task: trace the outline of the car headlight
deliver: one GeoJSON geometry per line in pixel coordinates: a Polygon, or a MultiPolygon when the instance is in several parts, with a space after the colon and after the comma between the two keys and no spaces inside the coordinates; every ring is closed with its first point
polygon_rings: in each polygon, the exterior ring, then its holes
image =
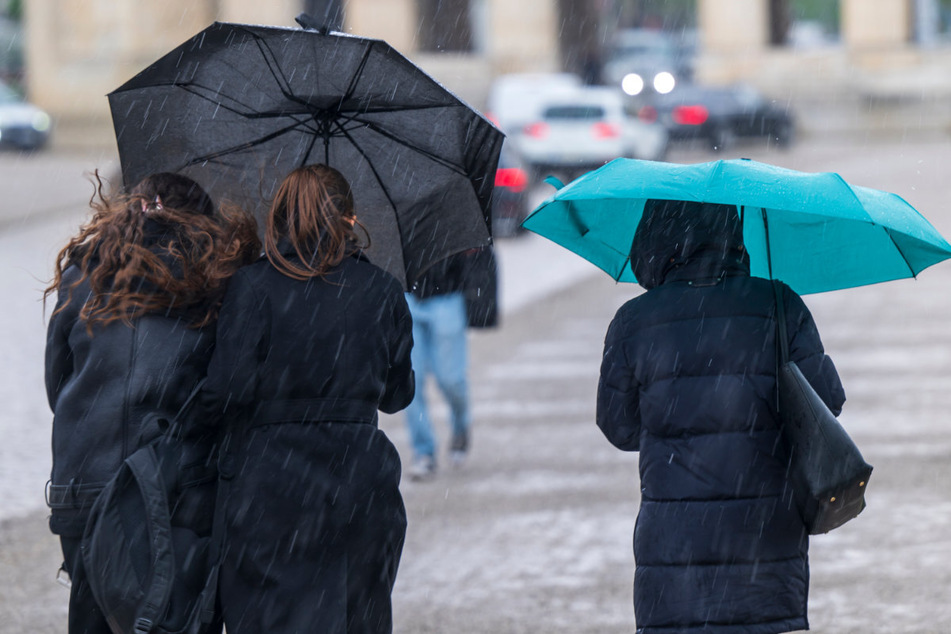
{"type": "Polygon", "coordinates": [[[621,84],[622,89],[627,95],[634,96],[639,94],[643,91],[644,85],[644,81],[642,77],[635,73],[629,73],[623,77],[621,84]]]}
{"type": "Polygon", "coordinates": [[[671,92],[674,88],[676,84],[676,81],[674,77],[670,72],[664,71],[656,74],[653,80],[653,86],[656,91],[661,94],[666,94],[671,92]]]}
{"type": "Polygon", "coordinates": [[[33,129],[39,132],[45,132],[49,130],[51,122],[49,115],[45,112],[39,111],[33,115],[31,123],[33,129]]]}

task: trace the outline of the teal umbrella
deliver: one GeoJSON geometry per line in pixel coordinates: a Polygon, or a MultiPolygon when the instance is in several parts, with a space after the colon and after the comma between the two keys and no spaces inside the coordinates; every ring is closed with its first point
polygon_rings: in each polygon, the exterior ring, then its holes
{"type": "Polygon", "coordinates": [[[800,294],[816,293],[916,276],[920,271],[951,256],[951,246],[918,211],[896,194],[849,184],[836,173],[805,173],[745,159],[689,164],[679,164],[619,158],[561,188],[535,209],[522,225],[589,260],[620,282],[637,282],[630,264],[630,247],[647,199],[679,200],[736,205],[743,220],[744,242],[751,258],[751,275],[782,280],[800,294]]]}

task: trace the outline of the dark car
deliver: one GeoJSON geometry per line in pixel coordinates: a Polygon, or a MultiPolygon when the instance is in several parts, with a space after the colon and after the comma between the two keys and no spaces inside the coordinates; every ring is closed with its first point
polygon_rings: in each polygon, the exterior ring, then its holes
{"type": "Polygon", "coordinates": [[[795,120],[787,104],[778,104],[765,98],[756,90],[746,86],[716,87],[689,85],[680,87],[667,95],[657,95],[639,108],[638,115],[642,120],[661,122],[667,130],[671,140],[700,140],[716,152],[731,148],[739,138],[759,137],[764,138],[780,147],[789,147],[795,139],[795,120]]]}
{"type": "Polygon", "coordinates": [[[636,28],[619,30],[607,50],[607,59],[601,74],[604,83],[619,88],[631,97],[654,94],[667,94],[680,84],[690,81],[692,76],[692,62],[686,47],[681,47],[670,33],[651,29],[636,28]]]}
{"type": "Polygon", "coordinates": [[[507,145],[503,145],[495,178],[495,186],[493,191],[491,203],[492,215],[492,232],[494,237],[514,237],[521,231],[520,224],[528,215],[528,203],[527,196],[529,185],[529,178],[528,174],[514,153],[509,149],[507,145]]]}

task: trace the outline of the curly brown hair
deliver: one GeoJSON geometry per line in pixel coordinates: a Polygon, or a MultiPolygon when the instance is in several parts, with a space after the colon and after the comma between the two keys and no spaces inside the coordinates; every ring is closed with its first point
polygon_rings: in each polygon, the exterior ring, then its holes
{"type": "Polygon", "coordinates": [[[267,220],[264,245],[265,254],[278,271],[291,278],[301,280],[324,276],[350,254],[369,247],[369,237],[365,228],[356,218],[353,195],[348,180],[337,170],[324,164],[312,164],[296,168],[283,180],[271,205],[267,220]],[[279,243],[285,241],[290,244],[300,261],[289,260],[282,252],[279,243]],[[358,227],[363,235],[362,241],[357,232],[358,227]]]}
{"type": "Polygon", "coordinates": [[[175,312],[195,327],[206,326],[216,319],[226,282],[240,266],[250,263],[259,256],[261,247],[254,218],[240,209],[224,205],[217,210],[208,194],[193,180],[181,174],[163,172],[146,177],[128,194],[107,195],[97,170],[93,176],[94,191],[89,203],[93,215],[56,257],[54,278],[44,293],[44,302],[53,291],[69,293],[57,311],[69,304],[77,286],[88,279],[91,291],[79,314],[91,332],[93,324],[106,324],[120,320],[127,323],[144,314],[175,312]],[[62,289],[65,270],[74,265],[80,270],[79,279],[62,289]]]}

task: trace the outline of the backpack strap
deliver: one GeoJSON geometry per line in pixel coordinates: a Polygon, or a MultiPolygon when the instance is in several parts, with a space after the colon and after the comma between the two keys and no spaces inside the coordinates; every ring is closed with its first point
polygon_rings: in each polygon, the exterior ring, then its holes
{"type": "Polygon", "coordinates": [[[175,565],[172,543],[170,514],[166,498],[166,489],[157,456],[152,446],[148,445],[135,452],[126,460],[139,488],[148,518],[147,525],[152,551],[151,574],[135,624],[133,631],[145,633],[150,632],[166,609],[170,597],[175,565]]]}
{"type": "Polygon", "coordinates": [[[206,380],[205,376],[197,382],[197,383],[187,397],[174,417],[170,421],[166,419],[162,419],[163,426],[161,427],[163,435],[172,438],[177,438],[182,434],[184,425],[183,420],[184,416],[191,408],[206,380]]]}

